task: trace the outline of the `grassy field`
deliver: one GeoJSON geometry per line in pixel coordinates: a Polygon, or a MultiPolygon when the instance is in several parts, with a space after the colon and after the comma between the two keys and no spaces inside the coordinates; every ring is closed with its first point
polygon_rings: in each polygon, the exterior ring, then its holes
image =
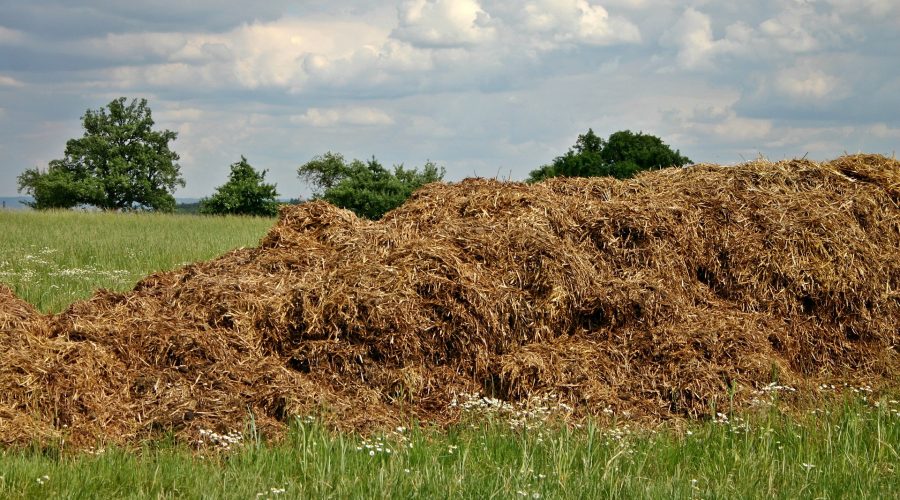
{"type": "Polygon", "coordinates": [[[896,498],[900,492],[900,460],[897,456],[900,433],[897,402],[881,401],[879,409],[850,398],[843,405],[833,404],[833,409],[801,417],[786,418],[773,409],[754,418],[694,424],[676,432],[673,427],[632,432],[625,423],[569,428],[552,424],[525,432],[513,430],[499,422],[461,426],[445,431],[412,429],[369,438],[333,433],[308,420],[298,421],[288,441],[274,446],[247,440],[233,452],[202,456],[168,445],[147,446],[141,453],[107,450],[101,453],[61,456],[51,450],[0,453],[0,498],[34,497],[118,498],[123,497],[257,498],[265,497],[316,498],[426,497],[431,498],[896,498]]]}
{"type": "MultiPolygon", "coordinates": [[[[822,407],[802,414],[784,415],[776,404],[749,415],[722,415],[713,421],[676,423],[639,431],[625,420],[565,426],[550,421],[524,432],[486,410],[472,410],[470,422],[445,430],[407,428],[369,437],[330,432],[311,418],[298,418],[288,440],[275,445],[258,441],[249,427],[231,452],[201,453],[163,442],[149,443],[139,452],[108,449],[74,455],[36,444],[35,450],[0,450],[0,498],[188,497],[193,498],[355,497],[574,498],[900,498],[900,396],[877,396],[850,387],[824,393],[822,407]]],[[[236,247],[254,245],[274,220],[183,216],[12,212],[0,212],[4,238],[0,244],[0,281],[11,285],[16,293],[45,311],[58,311],[99,287],[124,290],[147,273],[214,256],[236,247]]]]}
{"type": "Polygon", "coordinates": [[[0,281],[11,287],[17,295],[44,312],[59,312],[75,300],[88,298],[97,287],[120,291],[129,290],[139,279],[152,272],[171,269],[188,262],[210,259],[234,248],[254,246],[274,223],[274,219],[243,217],[209,217],[156,214],[122,214],[110,213],[7,211],[0,210],[0,281]]]}

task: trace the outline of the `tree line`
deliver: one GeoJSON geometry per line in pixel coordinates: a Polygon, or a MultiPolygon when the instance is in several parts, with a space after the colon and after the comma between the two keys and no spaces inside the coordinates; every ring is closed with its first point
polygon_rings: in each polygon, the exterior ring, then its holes
{"type": "MultiPolygon", "coordinates": [[[[30,168],[18,176],[18,190],[32,196],[31,207],[41,210],[91,206],[104,210],[148,210],[170,212],[177,206],[173,194],[176,188],[186,186],[178,162],[180,156],[169,147],[178,132],[153,129],[154,121],[146,99],[128,101],[124,96],[97,110],[87,110],[82,117],[83,137],[68,140],[62,158],[50,161],[46,169],[30,168]]],[[[376,219],[401,204],[417,189],[426,184],[443,180],[445,169],[428,160],[422,168],[408,168],[401,164],[388,169],[373,157],[367,161],[345,159],[341,154],[329,151],[312,159],[298,168],[297,175],[313,187],[313,197],[353,211],[361,217],[376,219]]],[[[627,130],[615,132],[604,140],[588,129],[565,154],[530,172],[527,182],[537,182],[557,176],[572,177],[610,176],[624,179],[646,170],[685,166],[693,162],[655,136],[627,130]]],[[[231,165],[227,182],[216,188],[214,194],[199,201],[199,213],[213,215],[234,214],[264,216],[276,215],[279,204],[276,185],[264,182],[267,170],[257,170],[243,157],[231,165]]]]}

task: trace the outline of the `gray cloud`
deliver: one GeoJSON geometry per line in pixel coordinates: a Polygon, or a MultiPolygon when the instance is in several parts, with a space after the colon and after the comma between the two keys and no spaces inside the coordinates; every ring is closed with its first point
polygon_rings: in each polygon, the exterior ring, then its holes
{"type": "MultiPolygon", "coordinates": [[[[251,3],[239,0],[193,0],[189,2],[177,0],[165,0],[150,2],[124,2],[113,0],[100,0],[73,2],[62,0],[5,0],[0,5],[4,13],[3,24],[16,26],[27,33],[39,34],[42,38],[55,40],[76,39],[94,36],[101,33],[121,33],[151,31],[175,32],[184,31],[223,31],[244,23],[256,21],[270,21],[281,17],[295,2],[276,0],[251,3]]],[[[324,1],[305,1],[304,6],[305,12],[312,13],[323,12],[329,3],[324,1]]]]}
{"type": "Polygon", "coordinates": [[[299,164],[330,149],[360,159],[373,154],[385,162],[418,165],[429,158],[445,165],[451,179],[472,175],[521,177],[561,153],[589,126],[602,135],[626,128],[655,133],[696,161],[734,162],[758,154],[823,158],[858,149],[891,153],[900,138],[900,75],[895,54],[900,53],[900,5],[890,0],[790,2],[772,0],[760,3],[654,0],[448,0],[267,2],[252,5],[238,1],[126,3],[103,0],[77,2],[0,0],[0,182],[0,195],[14,195],[17,173],[61,155],[66,139],[80,134],[80,115],[121,95],[148,98],[159,125],[180,132],[175,144],[189,186],[176,195],[203,196],[224,180],[228,165],[244,153],[254,165],[268,169],[284,195],[292,196],[306,192],[294,173],[299,164]]]}

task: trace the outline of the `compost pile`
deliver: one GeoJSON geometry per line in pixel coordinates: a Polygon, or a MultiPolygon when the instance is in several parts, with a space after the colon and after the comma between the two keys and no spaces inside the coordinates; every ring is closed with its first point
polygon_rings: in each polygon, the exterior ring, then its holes
{"type": "Polygon", "coordinates": [[[293,416],[314,414],[337,427],[361,429],[418,419],[444,424],[459,417],[451,402],[457,394],[479,391],[513,402],[553,393],[582,416],[613,410],[640,418],[703,417],[723,401],[742,409],[771,381],[802,389],[824,382],[863,382],[874,387],[897,387],[900,354],[900,161],[875,155],[855,155],[824,163],[801,160],[659,170],[625,181],[609,179],[553,179],[534,186],[473,178],[457,184],[431,184],[375,223],[319,201],[282,209],[280,219],[258,248],[237,250],[214,260],[148,276],[127,293],[100,292],[60,314],[43,316],[4,289],[0,291],[0,442],[13,445],[60,438],[76,446],[91,446],[99,440],[130,444],[166,432],[194,440],[200,429],[240,430],[251,417],[261,431],[276,435],[293,416]]]}

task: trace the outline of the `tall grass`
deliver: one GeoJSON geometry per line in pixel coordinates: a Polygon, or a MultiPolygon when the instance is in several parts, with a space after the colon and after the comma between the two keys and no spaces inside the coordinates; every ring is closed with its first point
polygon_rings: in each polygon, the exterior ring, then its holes
{"type": "Polygon", "coordinates": [[[188,262],[213,258],[231,249],[256,245],[275,219],[240,217],[209,217],[139,213],[133,214],[61,211],[56,212],[0,211],[0,282],[7,284],[22,298],[44,312],[59,312],[75,300],[87,298],[97,287],[120,291],[130,289],[139,279],[152,272],[171,269],[188,262]]]}
{"type": "Polygon", "coordinates": [[[286,442],[275,445],[250,441],[228,454],[198,454],[176,446],[148,446],[138,453],[112,449],[99,454],[61,455],[52,451],[0,452],[0,497],[104,497],[272,498],[283,495],[293,498],[378,498],[382,497],[469,498],[897,498],[900,488],[900,420],[897,402],[882,401],[879,409],[850,397],[832,410],[791,419],[774,410],[748,419],[694,424],[685,431],[671,427],[633,432],[624,426],[587,425],[579,429],[555,425],[523,432],[495,420],[457,426],[447,431],[415,429],[366,438],[346,433],[332,433],[317,423],[298,419],[286,442]]]}

